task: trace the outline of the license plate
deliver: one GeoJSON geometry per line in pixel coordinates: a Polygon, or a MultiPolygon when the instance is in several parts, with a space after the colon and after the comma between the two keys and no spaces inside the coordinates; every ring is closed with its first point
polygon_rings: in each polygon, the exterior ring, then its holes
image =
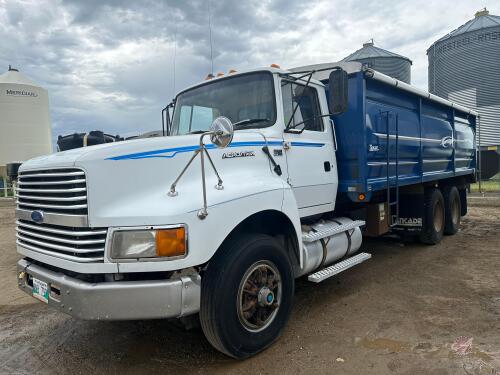
{"type": "Polygon", "coordinates": [[[33,281],[32,296],[42,301],[43,302],[48,303],[49,293],[49,291],[48,284],[45,282],[35,278],[32,278],[33,281]]]}

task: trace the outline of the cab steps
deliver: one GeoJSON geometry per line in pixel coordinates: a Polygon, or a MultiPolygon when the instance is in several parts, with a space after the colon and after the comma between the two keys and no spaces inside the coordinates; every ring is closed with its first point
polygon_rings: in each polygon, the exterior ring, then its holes
{"type": "Polygon", "coordinates": [[[321,282],[354,266],[359,264],[371,258],[371,254],[363,252],[346,259],[340,262],[334,264],[309,275],[308,280],[312,282],[317,283],[321,282]]]}
{"type": "Polygon", "coordinates": [[[336,224],[333,225],[327,224],[324,225],[321,230],[314,232],[309,232],[302,235],[302,241],[308,243],[309,243],[325,238],[365,225],[365,221],[360,220],[356,220],[345,224],[340,225],[336,224]]]}

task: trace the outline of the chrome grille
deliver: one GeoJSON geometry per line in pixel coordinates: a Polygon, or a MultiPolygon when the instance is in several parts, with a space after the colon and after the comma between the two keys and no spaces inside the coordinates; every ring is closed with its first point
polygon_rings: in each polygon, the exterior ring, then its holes
{"type": "Polygon", "coordinates": [[[29,250],[35,251],[42,254],[49,255],[72,261],[89,263],[103,261],[104,257],[104,249],[107,232],[107,228],[76,228],[56,225],[44,224],[36,224],[29,221],[21,220],[17,220],[16,232],[17,244],[29,250]]]}
{"type": "Polygon", "coordinates": [[[19,173],[17,193],[18,198],[17,203],[19,209],[32,210],[42,210],[46,212],[70,215],[88,215],[87,203],[86,182],[84,171],[74,168],[66,168],[64,169],[52,169],[36,171],[24,171],[19,173]]]}

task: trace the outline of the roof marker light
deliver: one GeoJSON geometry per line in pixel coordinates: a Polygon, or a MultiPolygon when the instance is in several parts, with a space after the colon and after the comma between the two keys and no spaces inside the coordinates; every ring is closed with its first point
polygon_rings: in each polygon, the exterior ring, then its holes
{"type": "Polygon", "coordinates": [[[270,67],[280,69],[280,66],[278,64],[274,64],[274,63],[270,65],[270,67]]]}

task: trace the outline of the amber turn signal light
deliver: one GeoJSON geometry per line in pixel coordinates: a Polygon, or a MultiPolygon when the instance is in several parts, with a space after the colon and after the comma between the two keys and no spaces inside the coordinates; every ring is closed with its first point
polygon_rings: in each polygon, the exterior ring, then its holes
{"type": "Polygon", "coordinates": [[[180,228],[165,229],[157,230],[155,238],[156,246],[156,256],[161,257],[165,257],[184,256],[186,253],[186,236],[184,227],[178,227],[180,228]]]}

